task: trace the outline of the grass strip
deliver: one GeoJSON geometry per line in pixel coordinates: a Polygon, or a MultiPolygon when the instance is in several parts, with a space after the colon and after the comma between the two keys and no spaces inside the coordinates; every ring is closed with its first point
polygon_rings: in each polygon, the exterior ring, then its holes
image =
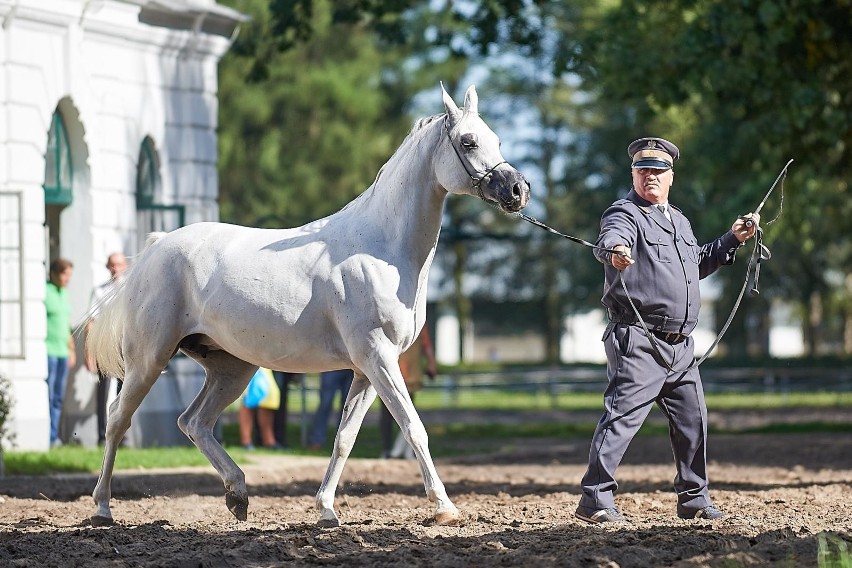
{"type": "MultiPolygon", "coordinates": [[[[430,449],[434,458],[468,454],[488,453],[513,440],[536,439],[590,439],[597,424],[589,422],[538,422],[531,421],[515,424],[493,423],[452,423],[427,425],[430,449]]],[[[47,452],[4,452],[4,461],[7,475],[41,475],[63,473],[96,473],[101,466],[103,449],[67,445],[47,452]]],[[[209,467],[207,460],[194,446],[162,448],[119,448],[116,460],[116,470],[142,470],[199,466],[209,467]]],[[[852,433],[852,422],[844,423],[809,422],[805,423],[777,424],[735,431],[731,430],[711,429],[713,434],[773,434],[852,433]]],[[[234,423],[223,427],[224,446],[238,464],[251,464],[253,456],[278,452],[260,449],[248,452],[239,445],[238,429],[234,423]]],[[[378,428],[374,425],[365,425],[359,434],[352,454],[352,458],[377,458],[381,450],[378,428]]],[[[329,456],[335,432],[329,430],[328,443],[319,451],[296,448],[288,451],[287,455],[304,456],[329,456]]],[[[668,436],[667,425],[647,421],[640,430],[639,436],[668,436]]],[[[299,437],[298,426],[291,425],[288,438],[296,441],[299,437]]]]}

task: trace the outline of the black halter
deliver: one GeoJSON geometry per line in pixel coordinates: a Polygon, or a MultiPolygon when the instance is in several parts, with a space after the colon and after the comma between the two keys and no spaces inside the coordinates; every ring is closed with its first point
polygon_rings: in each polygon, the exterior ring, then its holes
{"type": "Polygon", "coordinates": [[[478,170],[471,165],[469,161],[464,158],[462,154],[458,149],[450,133],[449,122],[449,115],[447,114],[444,121],[444,125],[447,136],[451,146],[456,154],[472,182],[472,188],[476,190],[478,196],[486,202],[493,201],[485,196],[482,190],[481,183],[489,176],[490,176],[497,167],[508,162],[504,160],[499,162],[484,172],[478,170]]]}

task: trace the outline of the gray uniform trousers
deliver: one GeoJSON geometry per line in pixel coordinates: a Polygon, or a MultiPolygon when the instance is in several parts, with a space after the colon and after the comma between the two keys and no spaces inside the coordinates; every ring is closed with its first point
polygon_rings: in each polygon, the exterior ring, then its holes
{"type": "MultiPolygon", "coordinates": [[[[582,489],[581,506],[598,509],[614,507],[614,493],[618,488],[615,472],[633,438],[656,402],[669,421],[670,438],[677,470],[674,482],[679,510],[690,512],[713,504],[709,496],[706,462],[707,414],[702,384],[697,367],[674,375],[658,361],[648,338],[640,326],[610,323],[604,336],[605,348],[608,360],[608,386],[604,394],[605,412],[597,426],[590,448],[588,468],[581,482],[582,489]]],[[[694,359],[694,345],[691,337],[675,346],[656,339],[660,351],[674,370],[686,368],[694,359]]]]}

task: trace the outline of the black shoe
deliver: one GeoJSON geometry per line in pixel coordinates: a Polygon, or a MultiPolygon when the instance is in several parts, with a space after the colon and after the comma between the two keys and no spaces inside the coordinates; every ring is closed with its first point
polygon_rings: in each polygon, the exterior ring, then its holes
{"type": "Polygon", "coordinates": [[[725,514],[713,505],[710,505],[697,510],[686,510],[679,507],[677,512],[677,516],[682,519],[694,519],[715,520],[720,519],[725,517],[725,514]]]}
{"type": "Polygon", "coordinates": [[[575,512],[575,517],[592,524],[597,524],[614,522],[623,524],[626,520],[615,507],[600,509],[595,509],[582,506],[578,506],[575,512]]]}

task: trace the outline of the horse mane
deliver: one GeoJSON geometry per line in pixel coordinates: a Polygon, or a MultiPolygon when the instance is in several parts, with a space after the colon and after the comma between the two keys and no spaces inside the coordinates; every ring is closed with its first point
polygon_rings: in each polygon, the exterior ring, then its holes
{"type": "Polygon", "coordinates": [[[419,131],[432,122],[437,119],[446,116],[445,113],[441,113],[427,117],[423,117],[415,121],[409,133],[409,136],[414,133],[419,131]]]}
{"type": "Polygon", "coordinates": [[[418,118],[413,124],[409,132],[390,158],[380,168],[372,184],[359,195],[343,207],[340,211],[345,211],[367,199],[377,185],[381,176],[388,164],[392,163],[397,156],[399,154],[411,144],[418,144],[428,130],[426,127],[432,124],[437,120],[448,116],[444,113],[418,118]]]}

